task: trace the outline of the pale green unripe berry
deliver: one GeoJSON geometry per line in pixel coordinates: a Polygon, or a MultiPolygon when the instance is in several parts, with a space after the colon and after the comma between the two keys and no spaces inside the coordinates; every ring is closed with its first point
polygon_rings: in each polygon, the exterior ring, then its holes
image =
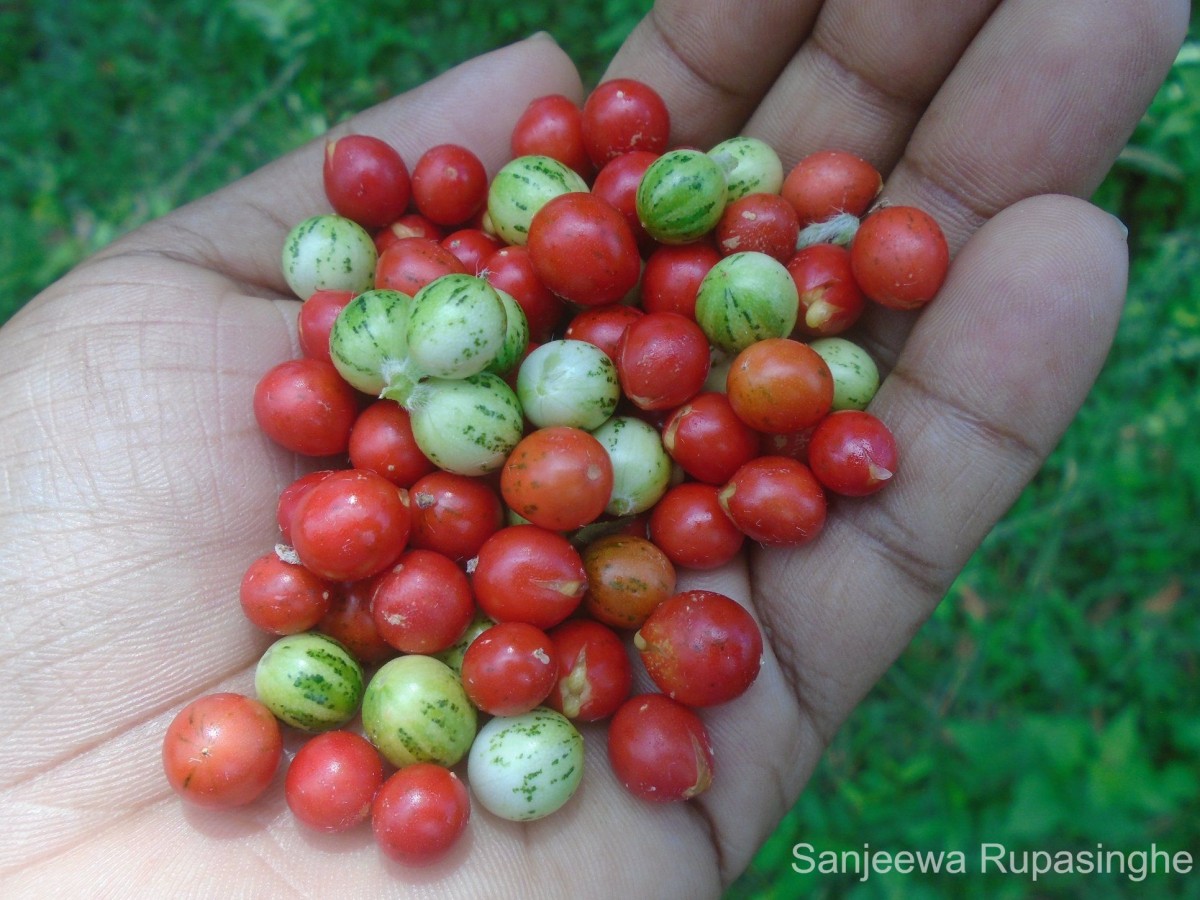
{"type": "Polygon", "coordinates": [[[458,677],[450,667],[432,657],[414,654],[397,657],[380,667],[367,685],[362,703],[362,720],[364,733],[389,762],[398,767],[425,761],[451,767],[466,755],[476,735],[477,715],[458,677]]]}
{"type": "Polygon", "coordinates": [[[524,245],[527,241],[530,222],[537,211],[551,199],[565,193],[588,191],[588,186],[581,176],[565,165],[549,157],[531,155],[518,157],[505,164],[495,175],[489,188],[487,204],[487,214],[496,233],[509,244],[524,245]]]}
{"type": "Polygon", "coordinates": [[[257,697],[281,721],[307,732],[322,732],[343,726],[358,712],[364,691],[364,674],[360,665],[345,647],[330,637],[314,632],[284,636],[271,645],[260,659],[255,671],[255,689],[257,697]]]}
{"type": "Polygon", "coordinates": [[[502,379],[492,373],[482,372],[463,379],[427,378],[412,389],[406,404],[415,442],[424,454],[440,468],[457,474],[480,475],[499,469],[524,434],[524,418],[517,396],[502,379]]]}
{"type": "Polygon", "coordinates": [[[659,432],[650,424],[636,417],[615,416],[593,431],[593,435],[606,450],[612,463],[614,478],[610,499],[605,511],[611,515],[621,516],[638,514],[651,508],[666,492],[672,478],[672,463],[663,445],[659,432]]]}
{"type": "Polygon", "coordinates": [[[773,148],[762,140],[746,136],[737,136],[721,142],[708,151],[708,155],[714,159],[726,174],[729,202],[753,193],[780,193],[784,178],[782,162],[773,148]]]}
{"type": "Polygon", "coordinates": [[[305,300],[318,290],[341,290],[359,293],[372,287],[377,259],[377,250],[371,237],[361,226],[349,219],[332,214],[314,216],[296,225],[286,237],[281,257],[283,274],[290,288],[300,299],[305,300]]]}
{"type": "Polygon", "coordinates": [[[540,707],[518,716],[492,718],[481,728],[468,756],[468,778],[474,796],[483,807],[498,817],[515,821],[530,821],[542,818],[558,810],[574,795],[583,775],[584,749],[582,736],[572,723],[560,713],[545,707],[540,707]]]}
{"type": "Polygon", "coordinates": [[[714,265],[701,282],[697,295],[696,319],[712,345],[733,355],[751,344],[767,338],[790,336],[795,325],[799,309],[799,297],[795,282],[785,266],[766,254],[750,251],[730,254],[714,265]]]}
{"type": "Polygon", "coordinates": [[[527,418],[538,427],[564,425],[590,430],[602,425],[615,410],[620,396],[620,387],[616,367],[608,355],[590,342],[568,339],[549,341],[534,349],[520,366],[516,383],[517,394],[527,418]]]}
{"type": "Polygon", "coordinates": [[[846,339],[838,337],[829,337],[811,341],[809,346],[824,359],[830,370],[834,383],[833,410],[865,410],[878,389],[880,380],[877,365],[864,348],[846,339]]]}
{"type": "Polygon", "coordinates": [[[411,300],[407,295],[393,290],[370,290],[357,295],[337,314],[330,332],[330,357],[342,378],[359,390],[373,396],[380,395],[403,366],[407,357],[406,333],[411,300]]]}
{"type": "Polygon", "coordinates": [[[420,289],[413,299],[406,330],[407,351],[413,373],[441,378],[464,378],[484,371],[504,346],[507,332],[507,318],[504,304],[496,290],[482,278],[465,274],[455,273],[441,276],[420,289]]]}

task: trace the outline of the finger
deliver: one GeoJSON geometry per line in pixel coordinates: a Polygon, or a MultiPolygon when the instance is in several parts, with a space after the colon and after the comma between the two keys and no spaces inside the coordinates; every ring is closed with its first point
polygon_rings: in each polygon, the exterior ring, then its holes
{"type": "Polygon", "coordinates": [[[379,137],[394,146],[411,167],[426,148],[441,143],[459,143],[477,154],[491,173],[509,157],[511,129],[529,101],[544,94],[561,93],[579,100],[582,88],[573,63],[548,35],[539,35],[464,63],[424,85],[359,114],[318,139],[220,191],[190,205],[140,231],[106,251],[105,256],[164,248],[268,293],[291,295],[280,273],[280,255],[287,232],[306,217],[332,211],[323,189],[322,168],[326,137],[358,132],[379,137]]]}
{"type": "Polygon", "coordinates": [[[828,0],[807,41],[779,77],[745,129],[777,149],[788,167],[809,153],[826,149],[840,149],[860,155],[885,173],[894,164],[926,106],[999,0],[970,0],[934,9],[925,0],[828,0]]]}
{"type": "Polygon", "coordinates": [[[887,186],[888,197],[922,206],[937,217],[955,248],[999,210],[1021,198],[1046,193],[1065,193],[1086,198],[1098,186],[1167,74],[1186,31],[1188,5],[1177,0],[1128,0],[1099,4],[1086,0],[1069,0],[1049,6],[1036,0],[1007,0],[989,20],[923,118],[887,186]]]}
{"type": "MultiPolygon", "coordinates": [[[[1107,173],[1164,78],[1186,31],[1188,5],[1177,0],[1128,0],[1099,4],[1086,0],[1069,0],[1051,5],[1033,0],[1007,0],[987,22],[922,118],[884,190],[885,200],[913,205],[926,209],[941,224],[953,251],[997,211],[1025,197],[1051,192],[1088,197],[1107,173]]],[[[864,321],[869,345],[886,368],[895,357],[913,320],[907,316],[874,310],[864,321]]]]}
{"type": "Polygon", "coordinates": [[[808,34],[823,4],[817,0],[772,0],[750,4],[732,0],[659,0],[631,33],[610,64],[604,78],[625,77],[644,81],[661,94],[671,114],[671,135],[673,144],[706,147],[738,132],[808,34]]]}
{"type": "Polygon", "coordinates": [[[866,502],[835,501],[825,531],[812,546],[790,553],[764,553],[758,561],[758,608],[777,638],[776,651],[805,705],[827,737],[901,651],[985,535],[1009,507],[1055,445],[1094,381],[1116,328],[1125,288],[1127,252],[1119,222],[1080,200],[1050,195],[1020,202],[988,222],[963,248],[939,301],[923,313],[894,369],[870,408],[893,429],[902,452],[896,481],[866,502]]]}

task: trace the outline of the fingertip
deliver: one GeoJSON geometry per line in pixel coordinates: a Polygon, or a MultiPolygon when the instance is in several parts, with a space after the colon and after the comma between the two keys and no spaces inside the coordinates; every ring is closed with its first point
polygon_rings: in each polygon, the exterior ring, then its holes
{"type": "MultiPolygon", "coordinates": [[[[1047,453],[1086,395],[1106,357],[1120,319],[1126,292],[1129,254],[1119,221],[1090,202],[1068,195],[1038,195],[1017,202],[992,218],[966,243],[954,261],[942,291],[918,319],[896,365],[907,373],[903,383],[924,385],[927,393],[937,394],[934,385],[952,386],[962,406],[1000,431],[1020,428],[1032,445],[1047,453]]],[[[881,400],[886,404],[890,391],[881,389],[881,400]]]]}
{"type": "Polygon", "coordinates": [[[1129,255],[1127,226],[1115,216],[1086,200],[1067,194],[1045,194],[1024,198],[997,214],[968,245],[977,241],[1026,248],[1013,253],[1013,257],[1025,252],[1031,259],[1040,259],[1048,274],[1057,269],[1079,287],[1123,293],[1129,255]]]}

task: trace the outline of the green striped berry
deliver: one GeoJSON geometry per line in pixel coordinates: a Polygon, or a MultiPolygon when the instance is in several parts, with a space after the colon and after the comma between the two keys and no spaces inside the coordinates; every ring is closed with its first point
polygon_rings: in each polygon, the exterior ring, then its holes
{"type": "Polygon", "coordinates": [[[497,172],[488,188],[487,213],[494,230],[509,244],[523,245],[527,242],[529,225],[534,215],[548,201],[559,195],[574,192],[588,192],[588,186],[581,176],[565,165],[547,156],[530,155],[513,158],[497,172]]]}
{"type": "Polygon", "coordinates": [[[526,418],[537,427],[564,425],[590,430],[602,425],[613,413],[620,398],[620,386],[615,364],[602,349],[589,342],[570,339],[549,340],[533,350],[521,365],[516,379],[516,391],[526,418]]]}
{"type": "Polygon", "coordinates": [[[779,193],[782,187],[784,176],[782,163],[778,155],[770,145],[758,139],[745,136],[737,136],[721,142],[708,151],[708,155],[716,161],[726,175],[729,202],[752,193],[779,193]]]}
{"type": "Polygon", "coordinates": [[[504,340],[500,350],[485,371],[502,376],[509,374],[522,359],[528,346],[530,335],[528,320],[520,304],[507,292],[498,288],[494,288],[503,304],[506,317],[506,328],[504,340]]]}
{"type": "Polygon", "coordinates": [[[727,197],[725,173],[713,158],[698,150],[677,149],[663,154],[651,164],[643,174],[635,196],[636,210],[642,224],[651,237],[664,243],[681,244],[697,240],[715,227],[723,213],[727,197]]]}
{"type": "Polygon", "coordinates": [[[672,472],[671,461],[663,446],[660,434],[652,425],[637,417],[615,416],[591,433],[605,449],[612,463],[614,478],[613,487],[605,513],[616,516],[634,515],[648,510],[663,496],[669,485],[672,472]]]}
{"type": "Polygon", "coordinates": [[[370,290],[357,295],[337,314],[330,332],[330,356],[335,367],[346,381],[359,390],[378,397],[391,382],[407,378],[402,373],[406,365],[407,347],[406,336],[411,300],[407,295],[393,290],[370,290]]]}
{"type": "Polygon", "coordinates": [[[457,474],[480,475],[499,469],[524,433],[524,417],[516,395],[503,379],[491,373],[483,372],[462,379],[427,378],[416,385],[409,396],[406,404],[415,441],[424,454],[440,468],[457,474]]]}
{"type": "Polygon", "coordinates": [[[477,717],[458,676],[445,664],[429,656],[407,655],[393,658],[378,669],[367,686],[362,705],[362,722],[365,735],[389,762],[399,768],[424,761],[451,767],[465,756],[475,738],[477,717]]]}
{"type": "Polygon", "coordinates": [[[328,636],[314,632],[285,636],[272,644],[260,659],[255,672],[255,688],[258,698],[280,720],[303,731],[321,732],[341,727],[358,712],[364,691],[364,671],[347,648],[328,636]]]}
{"type": "Polygon", "coordinates": [[[696,319],[712,345],[729,353],[736,353],[753,343],[766,338],[790,336],[796,322],[799,308],[799,298],[795,283],[785,266],[766,254],[748,251],[729,255],[720,260],[704,277],[697,292],[696,319]]]}
{"type": "Polygon", "coordinates": [[[414,373],[452,379],[462,378],[482,372],[495,358],[504,345],[507,331],[505,306],[495,289],[483,279],[472,275],[453,273],[437,278],[419,290],[413,299],[406,332],[407,352],[414,373]]]}
{"type": "Polygon", "coordinates": [[[343,290],[358,293],[372,287],[377,259],[377,251],[371,236],[359,225],[351,220],[334,214],[314,216],[296,225],[286,237],[282,253],[282,269],[286,282],[298,298],[306,299],[318,290],[343,290]]]}
{"type": "Polygon", "coordinates": [[[529,821],[542,818],[560,809],[575,793],[583,775],[584,747],[582,735],[565,716],[544,706],[520,715],[490,719],[480,730],[468,757],[468,779],[475,798],[492,814],[511,821],[529,821]]]}
{"type": "Polygon", "coordinates": [[[809,346],[823,358],[829,367],[834,383],[833,410],[865,410],[878,389],[880,382],[878,367],[867,351],[859,345],[840,337],[829,337],[810,341],[809,346]]]}

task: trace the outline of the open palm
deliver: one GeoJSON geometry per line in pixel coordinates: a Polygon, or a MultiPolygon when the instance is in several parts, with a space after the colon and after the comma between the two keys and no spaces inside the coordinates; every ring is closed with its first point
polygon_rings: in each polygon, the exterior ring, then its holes
{"type": "MultiPolygon", "coordinates": [[[[757,684],[738,702],[706,712],[718,761],[715,787],[691,804],[652,806],[624,794],[605,765],[602,731],[587,731],[587,777],[572,803],[550,818],[526,825],[502,822],[476,808],[465,839],[440,866],[414,871],[386,862],[366,829],[332,837],[307,833],[287,814],[279,779],[261,802],[229,814],[188,809],[167,788],[158,755],[167,722],[186,701],[221,688],[250,692],[252,667],[269,639],[247,625],[234,599],[243,569],[274,542],[274,500],[304,466],[257,431],[249,401],[256,381],[274,363],[296,354],[296,309],[277,268],[284,235],[295,222],[324,210],[318,143],[124,238],[47,290],[0,332],[0,562],[5,650],[0,666],[0,877],[6,895],[185,895],[712,896],[739,874],[798,794],[834,730],[907,644],[981,540],[1036,471],[1084,399],[1106,354],[1123,302],[1127,257],[1120,224],[1083,201],[1104,175],[1161,81],[1182,38],[1189,6],[1180,0],[972,0],[936,6],[920,0],[758,2],[661,2],[616,55],[609,73],[647,80],[672,109],[675,143],[708,146],[737,132],[764,138],[791,164],[807,152],[836,146],[865,156],[887,174],[886,199],[925,207],[943,224],[957,258],[940,297],[920,315],[874,312],[861,335],[888,374],[872,407],[893,429],[904,454],[895,483],[867,503],[838,502],[819,541],[796,551],[758,551],[718,572],[685,575],[681,584],[722,589],[754,609],[770,644],[757,684]]],[[[555,92],[581,97],[578,74],[550,40],[536,38],[476,60],[342,127],[386,138],[410,160],[435,142],[465,143],[494,170],[504,161],[513,122],[531,98],[555,92]]]]}

